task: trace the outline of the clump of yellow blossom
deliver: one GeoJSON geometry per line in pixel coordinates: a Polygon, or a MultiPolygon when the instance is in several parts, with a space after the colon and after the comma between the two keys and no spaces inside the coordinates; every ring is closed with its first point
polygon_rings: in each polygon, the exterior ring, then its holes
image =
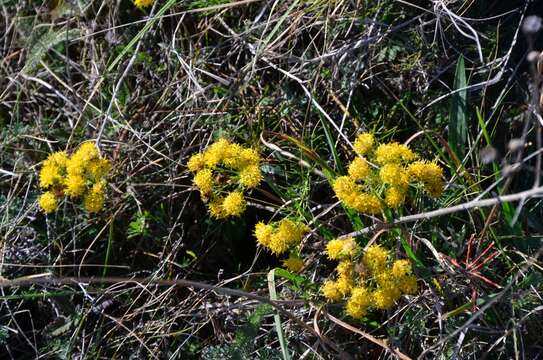
{"type": "Polygon", "coordinates": [[[442,194],[443,188],[443,171],[440,166],[433,162],[417,161],[409,165],[408,171],[413,180],[418,182],[422,182],[425,190],[433,197],[438,197],[442,194]]]}
{"type": "Polygon", "coordinates": [[[327,248],[328,256],[332,259],[341,259],[336,269],[338,276],[336,280],[326,280],[321,287],[321,292],[328,302],[337,302],[347,298],[345,310],[348,315],[354,318],[361,318],[373,309],[382,310],[390,309],[398,300],[402,294],[415,294],[417,290],[417,280],[412,271],[411,263],[404,259],[392,261],[390,251],[377,244],[369,245],[361,256],[357,258],[357,253],[353,252],[348,256],[340,257],[342,241],[350,241],[351,239],[344,240],[333,240],[329,242],[327,248]]]}
{"type": "Polygon", "coordinates": [[[357,250],[357,246],[355,240],[352,238],[348,238],[343,240],[335,239],[337,240],[332,240],[328,243],[326,248],[327,252],[328,258],[332,260],[338,260],[342,258],[352,258],[355,254],[357,250]]]}
{"type": "Polygon", "coordinates": [[[103,208],[106,182],[105,178],[110,169],[110,164],[108,160],[101,158],[97,146],[92,142],[85,142],[70,156],[65,152],[57,152],[50,154],[44,162],[40,172],[40,187],[45,190],[49,190],[42,195],[39,200],[39,204],[42,210],[46,213],[50,213],[56,210],[60,199],[66,195],[73,199],[83,197],[83,206],[89,212],[98,212],[103,208]]]}
{"type": "Polygon", "coordinates": [[[304,265],[303,260],[297,255],[295,250],[301,242],[304,236],[309,230],[307,226],[301,222],[297,222],[287,218],[285,218],[279,221],[266,224],[262,222],[257,223],[254,230],[254,234],[258,243],[272,252],[277,255],[283,254],[290,250],[290,254],[289,258],[283,261],[284,266],[291,271],[296,272],[300,270],[304,265]]]}
{"type": "Polygon", "coordinates": [[[375,143],[375,139],[373,135],[370,133],[362,133],[357,136],[357,137],[353,145],[354,149],[358,154],[363,155],[364,155],[370,151],[373,147],[375,143]]]}
{"type": "Polygon", "coordinates": [[[223,210],[226,216],[238,216],[244,212],[246,205],[246,203],[242,193],[237,191],[235,191],[228,194],[224,199],[222,205],[223,210]]]}
{"type": "Polygon", "coordinates": [[[385,209],[396,209],[402,206],[406,200],[410,184],[422,183],[425,190],[433,197],[437,197],[441,195],[443,188],[443,170],[435,163],[423,161],[414,161],[419,157],[406,145],[393,142],[377,144],[373,135],[368,133],[358,135],[353,146],[355,151],[358,155],[348,166],[348,175],[338,177],[333,181],[332,186],[336,196],[344,205],[361,213],[373,215],[382,214],[385,209]]]}
{"type": "Polygon", "coordinates": [[[375,152],[375,163],[382,165],[390,163],[398,163],[402,161],[407,162],[413,161],[417,157],[408,146],[394,142],[383,144],[378,146],[375,152]]]}
{"type": "Polygon", "coordinates": [[[140,8],[150,7],[154,2],[154,0],[134,0],[134,5],[139,8],[142,9],[140,8]]]}
{"type": "Polygon", "coordinates": [[[336,302],[341,300],[342,299],[342,295],[338,288],[336,281],[328,280],[321,286],[321,291],[323,295],[328,301],[332,302],[336,302]]]}
{"type": "Polygon", "coordinates": [[[43,189],[47,189],[51,187],[61,185],[63,181],[64,175],[66,171],[66,165],[68,161],[68,157],[65,151],[60,152],[56,152],[49,155],[47,159],[43,163],[42,168],[40,172],[40,187],[43,189]]]}
{"type": "Polygon", "coordinates": [[[358,180],[362,180],[367,177],[367,176],[369,172],[369,166],[366,160],[362,158],[358,157],[356,157],[350,164],[348,168],[348,173],[351,178],[352,179],[356,181],[358,180]]]}
{"type": "Polygon", "coordinates": [[[56,197],[53,192],[47,191],[40,196],[39,200],[39,204],[42,209],[45,213],[49,213],[53,212],[57,209],[58,205],[58,202],[56,197]]]}
{"type": "Polygon", "coordinates": [[[288,258],[283,260],[282,262],[284,267],[290,271],[293,272],[297,272],[301,271],[304,266],[304,262],[302,258],[298,256],[291,253],[291,254],[288,258]]]}
{"type": "Polygon", "coordinates": [[[349,299],[346,304],[346,310],[347,314],[354,318],[360,318],[366,315],[369,307],[372,305],[372,295],[368,289],[364,287],[357,287],[352,290],[351,295],[349,299]]]}
{"type": "Polygon", "coordinates": [[[260,167],[261,157],[255,149],[245,148],[224,138],[220,138],[205,150],[192,156],[187,163],[188,170],[194,174],[193,183],[200,192],[202,200],[207,203],[209,212],[213,218],[221,219],[233,216],[240,216],[246,208],[246,202],[243,196],[244,191],[258,186],[263,179],[260,167]]]}

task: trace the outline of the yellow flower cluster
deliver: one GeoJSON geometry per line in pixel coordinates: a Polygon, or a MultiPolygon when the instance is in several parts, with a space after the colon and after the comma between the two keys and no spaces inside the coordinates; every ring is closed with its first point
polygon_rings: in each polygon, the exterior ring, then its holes
{"type": "Polygon", "coordinates": [[[304,266],[304,262],[302,258],[301,258],[297,255],[291,253],[288,258],[282,261],[284,267],[290,271],[293,272],[297,272],[301,271],[304,266]]]}
{"type": "Polygon", "coordinates": [[[154,0],[134,0],[134,5],[139,8],[143,8],[151,6],[154,2],[154,0]]]}
{"type": "Polygon", "coordinates": [[[199,190],[203,201],[208,203],[209,212],[215,218],[220,219],[232,216],[240,216],[246,208],[246,202],[243,195],[243,190],[254,188],[259,185],[263,178],[260,168],[260,155],[255,149],[245,148],[222,137],[207,148],[204,152],[193,155],[187,163],[187,168],[194,174],[193,183],[199,190]]]}
{"type": "Polygon", "coordinates": [[[74,198],[83,197],[83,206],[89,212],[97,212],[101,210],[104,204],[105,190],[106,183],[105,178],[110,169],[110,164],[108,160],[100,157],[98,149],[94,143],[87,142],[80,145],[80,146],[70,158],[66,152],[57,152],[50,154],[43,164],[40,174],[40,187],[47,191],[41,195],[38,202],[42,210],[46,213],[54,212],[58,207],[59,199],[65,195],[74,198]]]}
{"type": "Polygon", "coordinates": [[[267,248],[273,253],[279,255],[284,253],[288,250],[300,244],[303,237],[310,229],[305,224],[293,221],[286,218],[276,222],[266,224],[262,222],[257,223],[255,227],[254,234],[258,243],[267,248]]]}
{"type": "Polygon", "coordinates": [[[329,258],[340,261],[336,269],[338,276],[336,280],[328,280],[321,287],[321,292],[328,301],[337,302],[348,297],[345,309],[347,314],[354,318],[360,318],[364,316],[372,309],[386,310],[392,307],[402,294],[414,294],[417,290],[417,280],[412,270],[409,260],[396,260],[389,264],[390,252],[379,245],[370,245],[360,259],[355,258],[357,252],[355,240],[350,238],[343,240],[333,240],[328,243],[327,252],[329,258]]]}
{"type": "Polygon", "coordinates": [[[414,161],[419,157],[408,146],[394,142],[377,145],[374,136],[369,133],[361,133],[354,142],[354,148],[358,155],[348,166],[348,175],[336,178],[333,184],[333,189],[337,197],[347,206],[361,213],[372,214],[380,214],[385,207],[393,209],[400,207],[405,201],[409,185],[415,183],[421,183],[426,191],[433,197],[439,197],[443,190],[443,170],[436,163],[424,161],[414,161]],[[376,165],[370,168],[369,161],[376,165]]]}

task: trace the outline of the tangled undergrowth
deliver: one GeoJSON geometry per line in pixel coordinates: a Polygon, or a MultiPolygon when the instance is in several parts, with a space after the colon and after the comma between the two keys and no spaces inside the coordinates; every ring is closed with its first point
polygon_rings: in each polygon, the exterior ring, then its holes
{"type": "Polygon", "coordinates": [[[543,247],[541,87],[543,80],[543,5],[535,1],[369,1],[153,0],[31,2],[0,0],[0,357],[11,359],[316,359],[539,359],[542,355],[543,247]]]}

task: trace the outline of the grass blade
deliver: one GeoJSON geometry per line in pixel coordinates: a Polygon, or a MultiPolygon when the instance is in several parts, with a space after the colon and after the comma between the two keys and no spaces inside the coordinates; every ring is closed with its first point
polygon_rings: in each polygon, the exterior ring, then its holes
{"type": "Polygon", "coordinates": [[[452,97],[451,108],[449,116],[449,143],[454,152],[462,159],[464,157],[467,140],[467,93],[466,88],[467,84],[465,70],[464,58],[460,55],[456,68],[454,83],[454,88],[455,92],[452,97]]]}
{"type": "MultiPolygon", "coordinates": [[[[277,311],[274,316],[275,326],[278,337],[281,349],[282,356],[284,360],[290,360],[290,356],[288,351],[287,344],[284,334],[280,317],[277,311]]],[[[268,273],[268,286],[271,300],[278,300],[276,292],[275,283],[275,268],[268,273]]]]}

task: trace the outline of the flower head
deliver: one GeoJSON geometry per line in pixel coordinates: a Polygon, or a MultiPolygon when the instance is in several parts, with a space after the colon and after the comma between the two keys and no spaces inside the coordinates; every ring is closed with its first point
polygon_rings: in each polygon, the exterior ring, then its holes
{"type": "Polygon", "coordinates": [[[134,5],[139,8],[141,9],[147,7],[151,6],[154,2],[154,0],[134,0],[134,5]]]}
{"type": "Polygon", "coordinates": [[[386,190],[384,202],[388,207],[393,209],[397,208],[403,204],[405,200],[405,199],[406,190],[403,190],[405,189],[394,186],[386,190]]]}
{"type": "Polygon", "coordinates": [[[91,160],[99,158],[99,154],[98,149],[95,143],[91,142],[86,142],[82,144],[81,144],[74,154],[73,153],[72,158],[76,157],[77,158],[84,162],[87,162],[91,160]]]}
{"type": "Polygon", "coordinates": [[[81,196],[85,192],[87,188],[86,186],[86,182],[85,178],[81,175],[75,174],[68,174],[65,180],[65,194],[73,198],[81,196]]]}
{"type": "Polygon", "coordinates": [[[59,185],[62,183],[62,179],[66,170],[66,166],[68,159],[66,152],[56,152],[51,154],[50,154],[43,164],[42,168],[40,172],[40,188],[46,189],[52,186],[59,185]]]}
{"type": "Polygon", "coordinates": [[[361,180],[362,180],[368,176],[369,172],[369,167],[367,162],[364,158],[356,157],[350,164],[348,168],[348,173],[351,178],[356,181],[361,180]]]}
{"type": "Polygon", "coordinates": [[[209,202],[208,206],[208,210],[211,216],[216,219],[223,219],[227,217],[224,210],[222,205],[224,200],[223,198],[215,197],[209,202]]]}
{"type": "Polygon", "coordinates": [[[368,309],[372,303],[372,299],[370,291],[364,287],[356,287],[352,289],[351,296],[347,302],[346,307],[346,311],[348,315],[354,318],[360,318],[366,315],[368,309]]]}
{"type": "Polygon", "coordinates": [[[87,168],[87,173],[92,180],[97,181],[105,177],[110,170],[111,167],[109,161],[106,159],[95,159],[88,162],[87,168]]]}
{"type": "Polygon", "coordinates": [[[248,165],[240,170],[239,177],[239,183],[243,186],[249,188],[253,188],[259,185],[262,180],[262,174],[258,165],[248,165]]]}
{"type": "Polygon", "coordinates": [[[341,258],[351,258],[355,255],[357,248],[356,241],[352,238],[348,238],[340,241],[339,239],[329,241],[326,248],[327,252],[328,258],[332,260],[337,260],[341,258]]]}
{"type": "Polygon", "coordinates": [[[290,254],[290,256],[286,259],[282,261],[285,268],[292,272],[299,272],[304,267],[304,263],[303,259],[296,255],[292,254],[290,254]]]}
{"type": "Polygon", "coordinates": [[[255,227],[254,234],[257,240],[257,242],[264,246],[268,246],[271,240],[271,237],[274,231],[273,226],[271,225],[266,224],[262,222],[258,222],[255,227]]]}
{"type": "Polygon", "coordinates": [[[378,164],[382,165],[390,163],[398,163],[402,161],[407,162],[414,160],[416,156],[406,145],[400,144],[396,142],[390,142],[392,143],[382,144],[378,146],[375,152],[375,160],[378,164]]]}
{"type": "Polygon", "coordinates": [[[382,212],[382,205],[380,200],[375,195],[361,192],[356,194],[349,204],[346,201],[346,205],[353,208],[361,213],[370,214],[378,214],[382,212]]]}
{"type": "Polygon", "coordinates": [[[193,179],[193,182],[200,191],[203,196],[207,196],[212,192],[213,186],[213,172],[209,169],[204,169],[197,172],[193,179]]]}
{"type": "Polygon", "coordinates": [[[401,260],[395,260],[392,266],[392,275],[397,278],[402,278],[407,276],[411,274],[412,273],[412,269],[411,264],[408,260],[403,259],[401,260]]]}
{"type": "Polygon", "coordinates": [[[340,300],[341,300],[342,296],[341,292],[339,290],[336,282],[331,280],[328,280],[322,285],[320,290],[325,298],[330,302],[336,302],[340,300]]]}
{"type": "Polygon", "coordinates": [[[375,142],[375,139],[373,135],[369,133],[362,133],[357,136],[357,137],[353,145],[356,152],[361,155],[364,155],[369,152],[372,148],[375,142]]]}
{"type": "Polygon", "coordinates": [[[237,191],[235,191],[228,194],[224,199],[222,205],[223,210],[226,216],[239,216],[245,211],[246,203],[242,193],[237,191]]]}
{"type": "Polygon", "coordinates": [[[41,195],[38,202],[41,209],[47,214],[53,212],[57,209],[58,205],[58,202],[56,197],[52,192],[48,191],[41,195]]]}
{"type": "Polygon", "coordinates": [[[91,189],[87,192],[83,200],[83,205],[86,210],[90,213],[98,212],[102,209],[104,204],[105,190],[105,182],[98,182],[93,185],[91,189]]]}
{"type": "Polygon", "coordinates": [[[417,278],[413,275],[409,275],[400,279],[399,283],[399,287],[402,292],[406,294],[416,294],[418,289],[417,282],[417,278]]]}
{"type": "Polygon", "coordinates": [[[395,303],[401,295],[400,289],[393,287],[388,288],[380,288],[373,292],[373,305],[378,309],[386,310],[391,308],[395,303]]]}
{"type": "Polygon", "coordinates": [[[296,222],[285,218],[278,222],[271,224],[258,223],[255,228],[255,236],[258,242],[269,249],[273,254],[281,254],[287,251],[287,250],[296,246],[300,243],[305,233],[309,231],[308,227],[304,224],[296,222]]]}
{"type": "Polygon", "coordinates": [[[364,264],[367,268],[372,274],[376,274],[380,273],[385,269],[387,260],[389,255],[388,251],[379,245],[373,244],[368,247],[365,252],[362,259],[364,264]]]}
{"type": "Polygon", "coordinates": [[[204,156],[202,153],[198,153],[191,156],[191,157],[187,163],[187,167],[190,171],[194,173],[199,171],[203,169],[205,165],[205,161],[204,156]]]}
{"type": "Polygon", "coordinates": [[[409,165],[408,170],[409,175],[414,179],[414,181],[422,182],[425,189],[432,197],[438,197],[442,194],[443,190],[443,169],[438,165],[436,163],[423,161],[416,161],[409,165]]]}
{"type": "Polygon", "coordinates": [[[383,165],[379,173],[380,178],[383,183],[387,184],[401,188],[406,188],[409,184],[409,176],[407,172],[400,164],[396,163],[388,163],[383,165]]]}

